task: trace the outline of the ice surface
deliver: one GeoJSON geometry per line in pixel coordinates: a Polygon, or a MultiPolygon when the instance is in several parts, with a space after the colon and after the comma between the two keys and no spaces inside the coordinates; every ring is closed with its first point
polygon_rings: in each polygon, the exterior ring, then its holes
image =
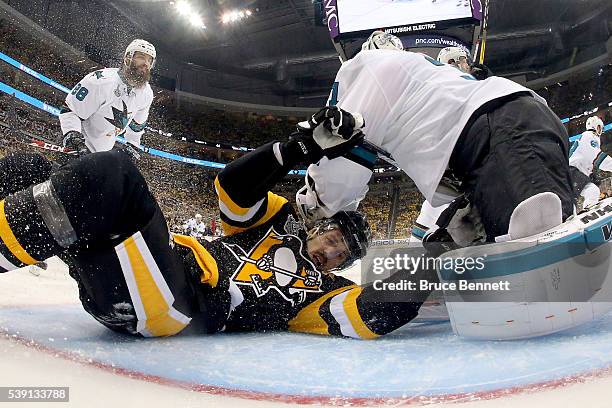
{"type": "Polygon", "coordinates": [[[379,397],[425,396],[477,392],[544,382],[607,367],[612,364],[612,315],[572,330],[538,339],[510,342],[468,341],[455,337],[447,323],[408,326],[394,334],[374,341],[365,341],[286,333],[219,334],[207,336],[180,336],[162,339],[141,339],[118,335],[102,327],[76,305],[52,305],[46,306],[0,308],[0,329],[10,335],[14,334],[42,345],[101,363],[189,384],[203,384],[227,388],[271,393],[316,396],[379,397]]]}

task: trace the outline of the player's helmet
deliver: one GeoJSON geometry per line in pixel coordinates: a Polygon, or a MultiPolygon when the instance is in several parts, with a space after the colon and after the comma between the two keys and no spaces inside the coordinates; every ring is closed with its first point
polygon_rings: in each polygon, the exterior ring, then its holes
{"type": "Polygon", "coordinates": [[[141,39],[135,39],[130,43],[126,49],[124,54],[124,58],[126,57],[131,59],[133,55],[136,51],[143,53],[152,57],[153,60],[151,66],[152,70],[154,66],[156,61],[156,50],[154,46],[150,43],[145,40],[141,39]]]}
{"type": "Polygon", "coordinates": [[[403,51],[404,49],[403,45],[400,39],[394,35],[378,30],[372,33],[369,37],[362,45],[362,50],[386,49],[403,51]]]}
{"type": "Polygon", "coordinates": [[[586,124],[586,130],[590,130],[594,131],[597,135],[601,135],[603,131],[604,125],[603,121],[597,116],[592,116],[587,119],[586,124]]]}
{"type": "Polygon", "coordinates": [[[202,219],[202,215],[200,214],[196,214],[195,217],[196,220],[200,220],[202,219]]]}
{"type": "Polygon", "coordinates": [[[442,63],[447,64],[452,60],[457,63],[461,57],[466,57],[464,58],[469,59],[469,54],[463,49],[459,47],[446,47],[441,50],[438,55],[437,60],[442,63]]]}
{"type": "Polygon", "coordinates": [[[316,233],[322,233],[327,230],[338,229],[342,235],[349,251],[349,255],[345,261],[335,269],[343,269],[350,266],[353,262],[364,257],[371,243],[372,235],[371,229],[365,215],[357,211],[340,211],[331,217],[322,219],[316,222],[313,229],[316,233]]]}

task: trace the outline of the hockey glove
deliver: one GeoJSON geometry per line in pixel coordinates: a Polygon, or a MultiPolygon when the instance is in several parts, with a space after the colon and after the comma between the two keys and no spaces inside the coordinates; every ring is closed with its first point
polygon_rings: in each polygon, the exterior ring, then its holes
{"type": "Polygon", "coordinates": [[[364,135],[361,130],[365,125],[362,115],[358,113],[352,114],[339,108],[333,106],[323,108],[313,115],[308,121],[297,123],[298,130],[306,134],[311,134],[313,139],[318,146],[322,149],[323,155],[331,159],[341,156],[363,141],[364,135]]]}
{"type": "Polygon", "coordinates": [[[473,64],[470,68],[470,74],[478,80],[484,80],[493,75],[491,71],[486,65],[482,64],[473,64]]]}
{"type": "Polygon", "coordinates": [[[323,151],[313,139],[311,135],[298,131],[289,136],[289,140],[280,144],[281,153],[283,158],[283,164],[287,165],[290,167],[298,163],[305,163],[309,164],[316,163],[323,157],[323,151]]]}
{"type": "Polygon", "coordinates": [[[77,156],[80,157],[89,154],[90,152],[85,143],[85,138],[83,134],[77,131],[70,131],[63,136],[62,145],[63,147],[76,152],[77,156]]]}
{"type": "Polygon", "coordinates": [[[140,150],[134,145],[128,142],[124,144],[121,148],[121,150],[129,155],[131,159],[135,162],[139,160],[140,160],[140,150]]]}

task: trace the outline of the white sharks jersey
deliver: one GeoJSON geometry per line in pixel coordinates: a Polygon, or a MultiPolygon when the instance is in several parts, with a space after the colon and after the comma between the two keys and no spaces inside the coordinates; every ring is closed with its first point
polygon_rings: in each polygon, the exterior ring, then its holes
{"type": "Polygon", "coordinates": [[[575,167],[586,176],[590,176],[595,166],[606,171],[612,171],[612,159],[607,155],[601,151],[600,142],[600,137],[591,131],[585,131],[581,136],[581,138],[573,143],[570,152],[569,165],[575,167]]]}
{"type": "MultiPolygon", "coordinates": [[[[435,207],[451,201],[453,197],[442,193],[438,188],[456,142],[471,116],[486,103],[505,96],[521,92],[530,92],[537,100],[546,105],[545,100],[525,87],[504,78],[494,77],[481,81],[451,66],[443,64],[423,54],[390,50],[367,50],[361,52],[340,67],[327,105],[335,105],[350,112],[360,112],[365,120],[364,134],[367,140],[390,153],[403,171],[411,178],[428,201],[435,207]]],[[[307,171],[314,181],[319,201],[327,207],[322,213],[333,214],[348,203],[355,203],[373,173],[365,167],[353,163],[342,157],[332,160],[323,159],[318,165],[311,165],[307,171]],[[334,186],[328,192],[325,186],[334,186]]]]}
{"type": "Polygon", "coordinates": [[[90,73],[77,84],[66,98],[65,104],[69,110],[60,114],[60,122],[63,135],[72,130],[83,133],[86,139],[85,143],[88,149],[93,152],[106,151],[112,149],[118,135],[124,136],[126,140],[136,145],[140,145],[140,140],[145,128],[150,108],[153,98],[153,93],[149,83],[140,88],[133,88],[124,83],[120,76],[118,68],[108,68],[90,73]]]}

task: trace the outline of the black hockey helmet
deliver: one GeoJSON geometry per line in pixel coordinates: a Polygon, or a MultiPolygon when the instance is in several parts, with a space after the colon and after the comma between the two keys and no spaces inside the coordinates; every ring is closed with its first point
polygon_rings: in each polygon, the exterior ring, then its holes
{"type": "Polygon", "coordinates": [[[336,269],[343,269],[349,266],[357,260],[363,258],[366,254],[372,239],[372,234],[370,226],[364,214],[357,211],[340,211],[331,217],[322,219],[316,222],[313,229],[316,233],[321,233],[328,230],[337,228],[341,233],[349,251],[349,255],[345,261],[336,269]]]}

